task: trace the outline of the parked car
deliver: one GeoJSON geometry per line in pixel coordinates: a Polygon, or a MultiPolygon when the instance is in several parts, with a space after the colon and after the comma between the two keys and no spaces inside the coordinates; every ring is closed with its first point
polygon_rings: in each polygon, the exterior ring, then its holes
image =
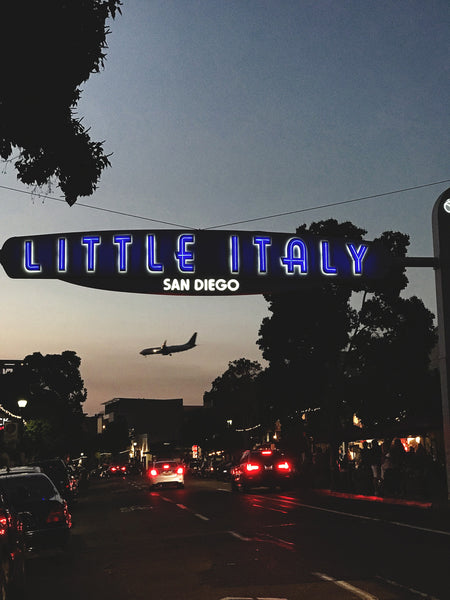
{"type": "Polygon", "coordinates": [[[259,450],[248,450],[243,453],[238,465],[232,468],[231,473],[231,482],[233,490],[245,491],[253,487],[267,487],[272,488],[279,487],[284,488],[288,487],[292,480],[294,473],[294,467],[279,450],[261,449],[259,450]]]}
{"type": "Polygon", "coordinates": [[[29,553],[46,549],[63,549],[68,542],[72,525],[72,521],[66,500],[62,497],[54,484],[45,473],[35,470],[20,468],[0,471],[0,493],[21,521],[23,530],[24,546],[29,553]]]}
{"type": "Polygon", "coordinates": [[[51,480],[58,490],[61,496],[69,502],[73,501],[77,496],[78,493],[76,480],[72,479],[66,464],[61,458],[53,458],[49,459],[44,459],[33,462],[30,466],[38,466],[51,480]]]}
{"type": "Polygon", "coordinates": [[[149,469],[148,471],[148,475],[150,483],[150,488],[157,486],[174,485],[180,488],[184,488],[184,466],[177,462],[172,460],[165,461],[155,461],[149,469]]]}
{"type": "Polygon", "coordinates": [[[222,461],[216,465],[215,474],[216,479],[223,481],[229,481],[231,478],[231,472],[233,468],[233,463],[230,461],[222,461]]]}
{"type": "Polygon", "coordinates": [[[128,469],[126,465],[121,465],[115,464],[109,466],[106,476],[109,477],[117,476],[122,477],[126,476],[128,473],[128,469]]]}
{"type": "Polygon", "coordinates": [[[1,487],[1,474],[7,469],[0,469],[0,600],[6,600],[23,597],[25,582],[25,547],[23,530],[23,526],[18,512],[11,504],[8,498],[1,487]]]}

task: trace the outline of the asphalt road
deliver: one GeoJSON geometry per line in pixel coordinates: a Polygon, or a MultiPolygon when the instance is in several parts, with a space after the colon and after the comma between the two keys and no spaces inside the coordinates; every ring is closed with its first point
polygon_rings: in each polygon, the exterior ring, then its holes
{"type": "Polygon", "coordinates": [[[68,550],[64,553],[35,557],[28,561],[28,599],[68,600],[211,600],[233,599],[338,600],[361,598],[365,600],[430,599],[447,600],[450,596],[450,529],[441,514],[430,511],[335,501],[312,501],[299,494],[269,492],[261,489],[247,494],[231,493],[229,484],[215,481],[187,480],[185,489],[164,489],[150,492],[144,478],[95,480],[73,508],[74,528],[68,550]]]}

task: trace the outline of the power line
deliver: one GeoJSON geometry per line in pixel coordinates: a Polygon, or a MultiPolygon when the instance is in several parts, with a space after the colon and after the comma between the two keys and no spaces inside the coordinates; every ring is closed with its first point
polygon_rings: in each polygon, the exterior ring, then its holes
{"type": "Polygon", "coordinates": [[[205,229],[214,229],[222,227],[226,227],[254,222],[262,220],[271,219],[310,211],[358,202],[369,199],[372,199],[419,189],[445,183],[450,181],[450,179],[429,183],[412,187],[361,197],[353,199],[320,205],[287,212],[273,214],[255,218],[233,222],[208,227],[205,229]]]}
{"type": "MultiPolygon", "coordinates": [[[[138,219],[171,226],[179,228],[183,228],[192,230],[197,228],[190,227],[186,225],[182,225],[161,220],[154,219],[140,215],[120,211],[77,202],[74,206],[77,207],[81,207],[117,215],[138,219]]],[[[0,185],[0,188],[10,191],[27,194],[33,196],[58,202],[66,203],[64,199],[56,198],[55,197],[33,191],[22,190],[2,185],[0,185]]]]}
{"type": "MultiPolygon", "coordinates": [[[[327,208],[353,203],[360,202],[365,200],[378,198],[420,189],[450,182],[450,178],[439,181],[395,190],[342,201],[324,204],[286,212],[272,214],[264,216],[207,227],[202,229],[209,230],[266,220],[327,208]]],[[[77,202],[74,206],[76,206],[127,217],[180,228],[194,230],[200,228],[187,226],[143,216],[135,214],[77,202]]],[[[0,185],[0,189],[22,193],[41,198],[65,203],[65,200],[42,194],[0,185]]]]}

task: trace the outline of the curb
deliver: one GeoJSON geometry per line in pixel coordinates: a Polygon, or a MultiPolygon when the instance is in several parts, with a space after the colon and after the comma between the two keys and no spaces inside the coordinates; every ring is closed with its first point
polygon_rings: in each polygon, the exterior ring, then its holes
{"type": "Polygon", "coordinates": [[[357,494],[353,494],[344,492],[339,492],[326,489],[317,489],[313,491],[317,495],[338,498],[362,501],[374,502],[382,504],[398,505],[425,509],[429,509],[433,508],[433,502],[429,501],[421,501],[393,498],[374,496],[369,496],[357,494]]]}

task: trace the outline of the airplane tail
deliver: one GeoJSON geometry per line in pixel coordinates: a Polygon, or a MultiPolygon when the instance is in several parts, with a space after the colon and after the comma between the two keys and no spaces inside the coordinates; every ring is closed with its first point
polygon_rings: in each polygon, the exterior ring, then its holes
{"type": "Polygon", "coordinates": [[[197,335],[197,332],[195,332],[192,336],[188,342],[188,344],[193,345],[191,346],[195,346],[196,339],[197,335]]]}

